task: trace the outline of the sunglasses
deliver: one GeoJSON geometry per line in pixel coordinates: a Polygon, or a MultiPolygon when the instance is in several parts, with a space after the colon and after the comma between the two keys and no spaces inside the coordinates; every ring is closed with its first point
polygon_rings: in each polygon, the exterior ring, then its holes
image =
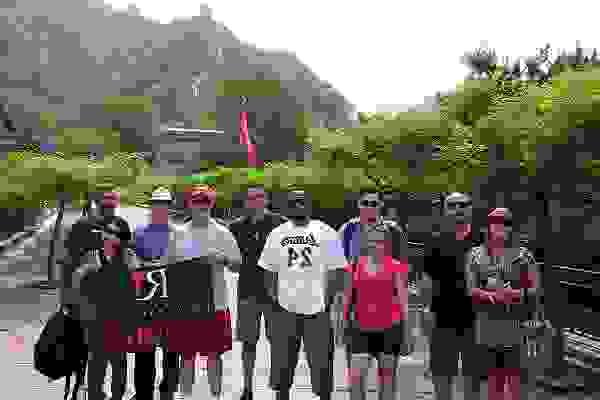
{"type": "Polygon", "coordinates": [[[247,200],[253,201],[254,200],[263,200],[267,197],[265,195],[260,193],[255,193],[257,194],[250,194],[247,196],[247,200]]]}
{"type": "Polygon", "coordinates": [[[511,227],[511,229],[514,225],[512,220],[506,220],[502,221],[499,221],[495,222],[493,221],[489,224],[494,225],[500,225],[506,227],[511,227]]]}
{"type": "Polygon", "coordinates": [[[192,197],[191,202],[195,204],[204,203],[212,203],[214,200],[211,198],[207,196],[203,196],[201,197],[193,198],[192,197]]]}
{"type": "Polygon", "coordinates": [[[291,207],[299,206],[303,207],[306,206],[307,203],[305,199],[294,199],[288,201],[288,205],[291,207]]]}
{"type": "Polygon", "coordinates": [[[368,227],[367,230],[369,232],[388,233],[388,227],[384,224],[376,224],[368,227]]]}
{"type": "Polygon", "coordinates": [[[362,200],[359,202],[359,206],[361,207],[368,208],[376,208],[381,206],[382,204],[383,203],[377,200],[362,200]]]}
{"type": "Polygon", "coordinates": [[[214,197],[206,194],[196,194],[191,197],[190,202],[192,204],[211,204],[215,201],[214,197]]]}
{"type": "Polygon", "coordinates": [[[470,201],[460,201],[456,202],[450,202],[446,203],[447,208],[456,208],[461,207],[459,208],[464,208],[468,207],[472,205],[472,202],[470,201]]]}

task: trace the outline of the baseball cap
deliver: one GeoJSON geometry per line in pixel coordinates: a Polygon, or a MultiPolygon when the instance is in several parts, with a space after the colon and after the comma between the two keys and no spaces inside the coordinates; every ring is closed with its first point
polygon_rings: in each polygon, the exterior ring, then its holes
{"type": "Polygon", "coordinates": [[[208,185],[204,184],[194,184],[189,186],[186,190],[185,195],[186,202],[189,206],[192,204],[201,204],[214,205],[216,198],[216,190],[212,187],[208,185]]]}
{"type": "Polygon", "coordinates": [[[109,191],[111,192],[105,192],[103,193],[101,202],[102,206],[107,207],[116,207],[119,205],[120,199],[120,195],[119,193],[114,191],[109,191]]]}
{"type": "Polygon", "coordinates": [[[488,220],[489,224],[510,225],[512,222],[512,214],[509,209],[505,208],[494,208],[488,215],[488,220]]]}

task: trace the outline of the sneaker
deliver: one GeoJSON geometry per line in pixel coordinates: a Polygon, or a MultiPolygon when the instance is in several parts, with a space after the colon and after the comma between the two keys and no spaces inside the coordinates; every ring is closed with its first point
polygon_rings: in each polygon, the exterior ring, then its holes
{"type": "Polygon", "coordinates": [[[275,396],[276,400],[290,400],[290,396],[289,391],[283,391],[279,390],[275,392],[275,396]]]}
{"type": "Polygon", "coordinates": [[[175,394],[176,393],[160,392],[159,399],[162,400],[174,400],[176,399],[175,394]]]}
{"type": "Polygon", "coordinates": [[[424,373],[424,377],[429,379],[432,378],[432,373],[430,368],[427,368],[424,373]]]}
{"type": "Polygon", "coordinates": [[[251,400],[253,399],[253,395],[252,391],[248,390],[244,390],[241,395],[240,400],[251,400]]]}

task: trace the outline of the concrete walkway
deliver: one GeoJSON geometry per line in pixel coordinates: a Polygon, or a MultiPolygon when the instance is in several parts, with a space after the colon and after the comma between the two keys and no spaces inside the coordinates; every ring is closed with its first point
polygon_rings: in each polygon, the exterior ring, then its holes
{"type": "MultiPolygon", "coordinates": [[[[3,345],[0,349],[0,368],[7,373],[4,380],[3,397],[10,398],[26,395],[28,400],[44,400],[61,399],[63,394],[64,380],[49,383],[46,378],[42,376],[33,369],[33,348],[45,321],[56,308],[56,296],[52,294],[44,294],[32,289],[0,289],[0,297],[4,294],[3,316],[0,328],[0,340],[3,345]],[[14,301],[8,305],[8,297],[14,301]]],[[[235,342],[232,351],[225,355],[223,395],[223,399],[237,399],[240,394],[242,383],[241,354],[241,343],[235,342]]],[[[263,334],[258,345],[255,379],[255,394],[259,400],[273,398],[273,393],[268,387],[268,380],[270,364],[270,350],[263,334]]],[[[310,388],[310,380],[308,366],[305,358],[302,354],[296,374],[293,399],[309,399],[313,397],[310,388]]],[[[345,390],[345,355],[343,350],[337,349],[334,364],[335,373],[336,399],[346,398],[348,395],[345,390]]],[[[198,367],[193,399],[206,399],[209,393],[204,370],[198,367]]],[[[418,377],[416,381],[417,391],[426,393],[431,391],[431,385],[424,377],[418,377]]],[[[133,377],[134,359],[130,354],[128,366],[128,391],[133,394],[133,377]]],[[[228,274],[228,281],[231,300],[235,300],[237,283],[235,276],[228,274]]],[[[109,394],[110,380],[110,367],[107,376],[106,390],[109,394]]],[[[233,316],[236,316],[236,301],[231,301],[233,316]]],[[[156,360],[159,366],[161,355],[158,351],[156,360]]],[[[162,371],[158,371],[157,381],[162,377],[162,371]]],[[[371,376],[371,384],[375,385],[375,377],[371,376]]],[[[419,396],[419,398],[427,398],[431,396],[419,396]]],[[[79,399],[87,397],[82,394],[79,399]]]]}
{"type": "MultiPolygon", "coordinates": [[[[25,396],[28,400],[62,400],[64,381],[50,382],[34,370],[32,364],[33,346],[43,326],[41,321],[45,321],[55,307],[55,299],[51,296],[41,296],[38,311],[41,305],[45,310],[36,321],[3,320],[3,328],[0,332],[0,370],[5,371],[3,383],[3,398],[16,398],[25,396]]],[[[225,355],[223,399],[234,400],[239,398],[242,382],[241,357],[241,344],[236,342],[231,352],[225,355]]],[[[258,346],[254,392],[257,400],[269,400],[274,399],[273,393],[268,387],[270,348],[262,336],[258,346]]],[[[308,400],[313,398],[310,388],[309,371],[305,357],[302,356],[297,368],[292,399],[308,400]]],[[[344,380],[346,362],[344,351],[337,349],[334,362],[336,391],[333,396],[335,400],[349,399],[344,380]]],[[[416,386],[416,399],[432,399],[432,386],[429,380],[420,375],[410,381],[409,374],[400,371],[401,387],[416,386]]],[[[208,388],[204,371],[199,367],[191,399],[210,399],[208,388]]],[[[591,400],[594,396],[585,396],[573,393],[561,396],[549,394],[540,390],[533,398],[543,400],[551,399],[562,400],[591,400]]],[[[130,355],[128,369],[128,391],[133,394],[133,376],[134,360],[130,355]]],[[[455,400],[463,400],[460,379],[455,390],[455,400]]],[[[110,391],[110,367],[107,375],[106,392],[110,391]]],[[[370,389],[375,389],[375,378],[373,373],[370,378],[370,389]]],[[[421,359],[426,356],[425,352],[417,351],[416,358],[421,359]]],[[[375,400],[376,392],[370,392],[367,400],[375,400]]],[[[485,384],[482,388],[482,400],[487,398],[485,384]]],[[[159,351],[156,360],[159,366],[161,356],[159,351]]],[[[85,393],[81,393],[79,399],[86,399],[85,393]]],[[[162,371],[158,370],[158,381],[162,376],[162,371]]],[[[400,395],[399,400],[410,400],[400,395]]],[[[16,315],[12,312],[11,319],[16,315]]]]}

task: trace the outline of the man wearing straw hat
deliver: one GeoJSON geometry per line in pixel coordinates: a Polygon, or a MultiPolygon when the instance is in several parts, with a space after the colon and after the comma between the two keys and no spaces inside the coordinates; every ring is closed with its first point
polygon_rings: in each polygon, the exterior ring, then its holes
{"type": "MultiPolygon", "coordinates": [[[[137,256],[138,267],[151,267],[166,266],[168,262],[169,241],[171,230],[169,219],[169,208],[172,203],[172,196],[168,188],[160,187],[153,191],[151,198],[151,206],[150,223],[136,228],[135,237],[135,252],[137,256]]],[[[160,336],[162,332],[158,329],[150,329],[156,327],[155,322],[153,327],[145,327],[148,334],[144,335],[137,335],[136,339],[143,338],[141,342],[137,339],[135,343],[130,344],[132,352],[135,352],[135,363],[134,382],[136,390],[135,399],[140,400],[153,399],[154,393],[154,384],[156,377],[154,336],[160,336]]],[[[159,388],[162,399],[168,400],[173,398],[178,383],[179,367],[179,354],[168,351],[163,351],[163,378],[159,388]]]]}

